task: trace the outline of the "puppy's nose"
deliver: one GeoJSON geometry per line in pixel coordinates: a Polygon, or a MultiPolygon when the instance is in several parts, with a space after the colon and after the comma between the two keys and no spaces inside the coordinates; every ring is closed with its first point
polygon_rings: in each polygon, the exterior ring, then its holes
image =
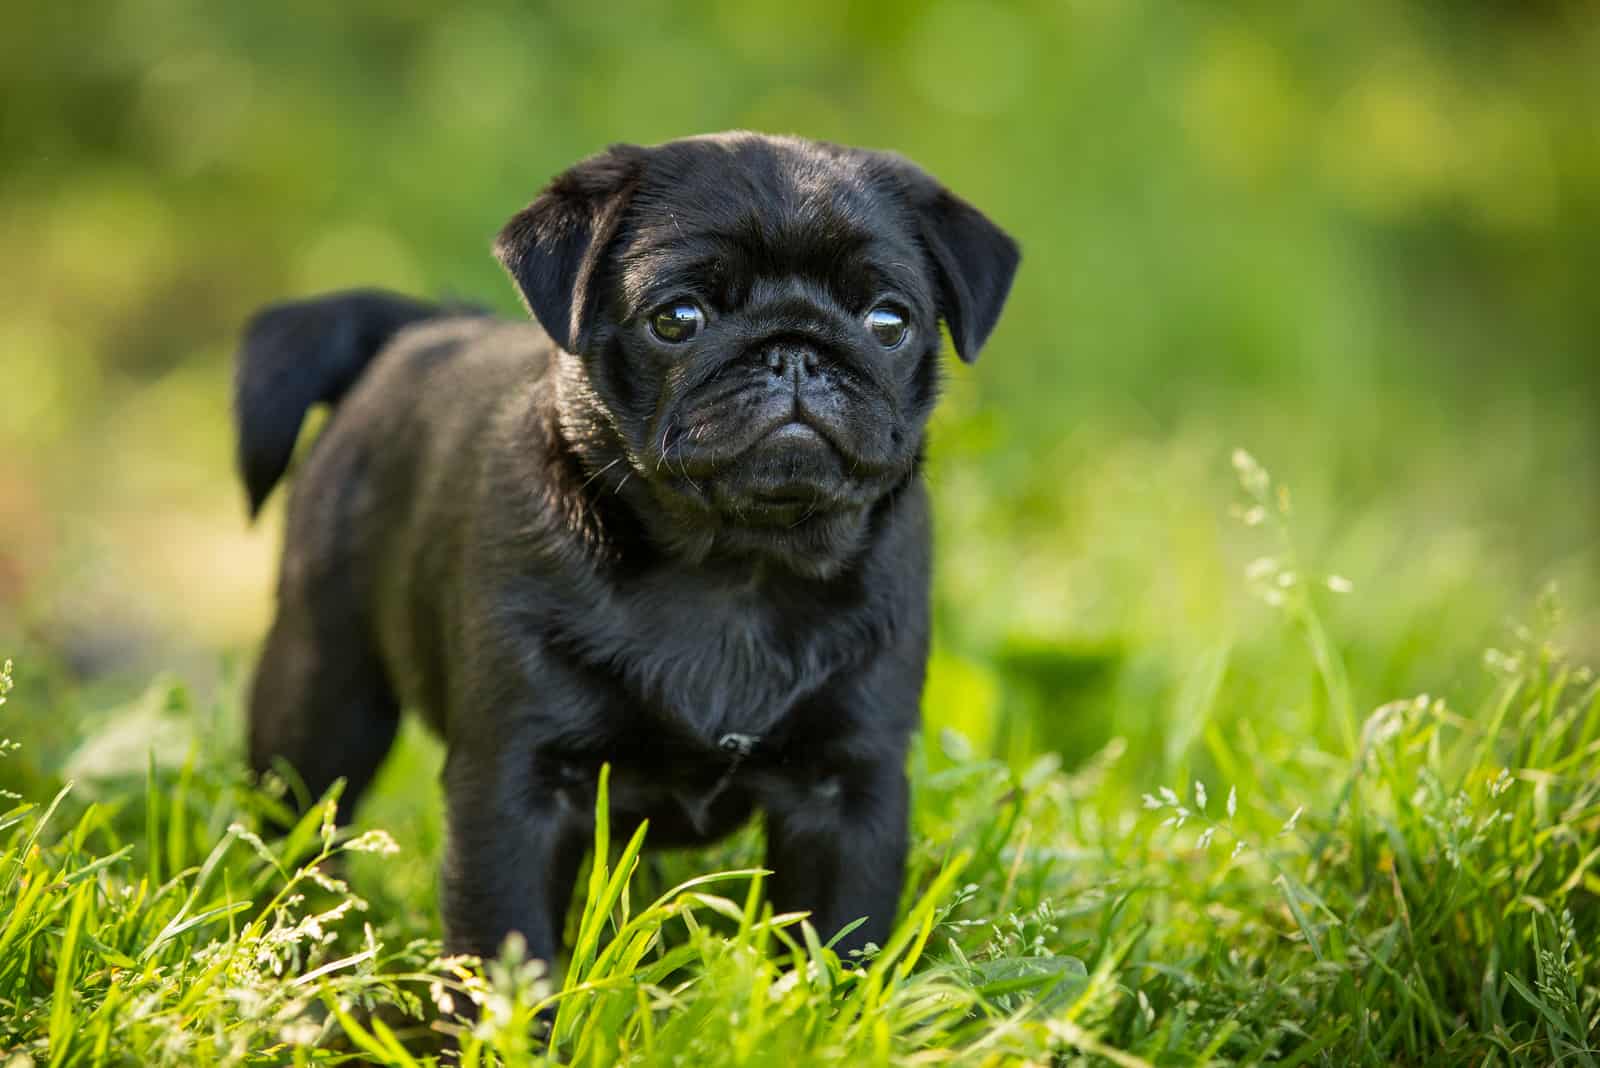
{"type": "Polygon", "coordinates": [[[766,349],[765,361],[770,371],[777,376],[797,381],[804,377],[816,374],[819,366],[818,356],[815,350],[803,345],[789,344],[779,344],[766,349]]]}

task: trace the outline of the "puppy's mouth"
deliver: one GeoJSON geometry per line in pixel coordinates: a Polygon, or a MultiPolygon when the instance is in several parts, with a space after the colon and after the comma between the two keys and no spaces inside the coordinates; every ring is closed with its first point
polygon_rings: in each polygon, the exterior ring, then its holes
{"type": "Polygon", "coordinates": [[[710,503],[727,517],[743,525],[763,527],[791,526],[857,506],[842,453],[815,427],[799,418],[786,420],[765,433],[733,463],[728,464],[707,480],[706,491],[710,503]]]}
{"type": "Polygon", "coordinates": [[[795,527],[817,518],[831,517],[846,509],[839,501],[829,496],[808,490],[796,489],[753,493],[724,510],[742,525],[752,527],[795,527]]]}
{"type": "Polygon", "coordinates": [[[764,543],[849,526],[903,478],[914,459],[914,450],[906,449],[893,405],[866,391],[859,381],[837,370],[792,380],[768,373],[767,365],[746,361],[744,378],[707,379],[684,404],[668,407],[640,464],[661,500],[687,523],[731,534],[741,529],[764,543]]]}

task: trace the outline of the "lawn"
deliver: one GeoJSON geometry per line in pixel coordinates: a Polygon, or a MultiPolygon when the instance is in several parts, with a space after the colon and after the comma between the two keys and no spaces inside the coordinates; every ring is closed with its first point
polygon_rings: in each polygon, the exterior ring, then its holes
{"type": "MultiPolygon", "coordinates": [[[[1364,591],[1299,559],[1291,494],[1241,450],[1231,520],[1264,550],[1235,579],[1260,604],[1259,633],[1194,658],[1153,735],[1116,734],[1067,764],[1058,750],[1024,763],[986,759],[956,724],[992,697],[981,669],[942,652],[927,697],[931,725],[914,756],[916,845],[899,928],[878,952],[840,960],[799,915],[773,915],[760,896],[758,829],[707,853],[640,856],[649,828],[622,843],[600,826],[585,898],[569,917],[570,954],[555,976],[508,944],[498,961],[439,960],[432,868],[440,837],[436,742],[409,729],[356,829],[334,830],[320,805],[287,838],[263,841],[252,828],[282,800],[282,784],[245,782],[232,689],[205,708],[182,685],[159,681],[132,706],[98,716],[117,730],[81,733],[64,767],[83,776],[50,796],[10,797],[0,824],[0,1044],[9,1065],[331,1063],[429,1064],[442,1053],[443,1010],[472,1002],[479,1022],[456,1035],[463,1064],[1442,1064],[1594,1064],[1600,1055],[1600,685],[1559,648],[1560,608],[1548,594],[1455,689],[1364,704],[1338,629],[1364,591]],[[1305,708],[1269,703],[1295,692],[1305,708]]],[[[1091,705],[1132,700],[1096,678],[1092,656],[1011,649],[1091,705]]],[[[44,706],[8,717],[7,763],[27,761],[29,725],[52,717],[44,706]]],[[[43,684],[12,691],[7,705],[64,698],[43,684]]]]}

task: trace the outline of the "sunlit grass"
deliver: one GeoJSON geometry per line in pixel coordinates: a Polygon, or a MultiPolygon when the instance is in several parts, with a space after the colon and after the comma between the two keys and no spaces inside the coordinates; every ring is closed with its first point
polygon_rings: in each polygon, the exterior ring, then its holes
{"type": "MultiPolygon", "coordinates": [[[[496,961],[439,960],[431,892],[439,833],[435,744],[409,731],[357,828],[335,832],[318,806],[285,838],[265,842],[250,830],[279,799],[245,782],[229,743],[203,730],[186,759],[24,800],[0,817],[0,1065],[433,1063],[447,1057],[478,1065],[743,1064],[1596,1064],[1600,1053],[1600,683],[1562,653],[1553,603],[1484,657],[1480,681],[1363,707],[1355,696],[1371,686],[1343,657],[1342,610],[1386,595],[1320,569],[1295,541],[1292,499],[1251,457],[1239,454],[1240,517],[1263,541],[1241,581],[1277,616],[1286,641],[1277,660],[1208,642],[1152,734],[1115,734],[1085,759],[985,760],[967,736],[935,726],[914,755],[916,837],[900,925],[876,954],[840,960],[799,915],[773,915],[761,897],[759,835],[752,829],[709,851],[641,856],[649,829],[621,844],[599,820],[595,862],[569,926],[570,956],[554,976],[511,942],[496,961]],[[476,1022],[462,1027],[451,1013],[471,1005],[476,1022]],[[1304,709],[1276,705],[1283,694],[1304,695],[1304,709]]],[[[949,663],[936,670],[928,707],[934,723],[960,723],[960,702],[997,700],[982,678],[949,663]]],[[[164,683],[143,706],[208,721],[181,690],[164,683]]],[[[40,708],[8,717],[8,761],[40,708]]]]}

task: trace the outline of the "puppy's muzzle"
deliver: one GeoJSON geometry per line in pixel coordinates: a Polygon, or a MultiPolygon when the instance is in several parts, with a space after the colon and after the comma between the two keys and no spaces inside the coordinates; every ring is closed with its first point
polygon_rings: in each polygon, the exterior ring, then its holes
{"type": "Polygon", "coordinates": [[[798,445],[823,445],[831,436],[828,423],[839,416],[841,401],[824,352],[817,345],[790,339],[773,342],[759,351],[758,359],[768,370],[767,395],[758,410],[758,419],[769,443],[786,442],[798,445]]]}

